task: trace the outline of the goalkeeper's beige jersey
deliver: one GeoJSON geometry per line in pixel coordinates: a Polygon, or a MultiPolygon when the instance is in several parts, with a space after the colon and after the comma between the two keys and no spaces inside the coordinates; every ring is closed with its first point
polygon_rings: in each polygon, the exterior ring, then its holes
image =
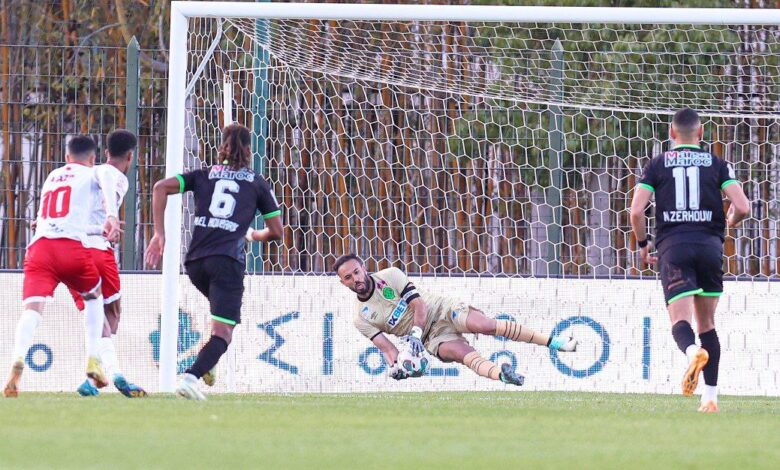
{"type": "Polygon", "coordinates": [[[409,333],[413,325],[414,312],[408,303],[420,296],[427,306],[427,319],[423,337],[427,337],[434,322],[445,317],[459,302],[441,296],[427,293],[416,288],[409,280],[405,273],[397,268],[389,268],[370,275],[374,281],[374,291],[366,302],[358,300],[354,323],[358,330],[367,338],[372,339],[380,333],[387,333],[399,336],[405,336],[409,333]]]}

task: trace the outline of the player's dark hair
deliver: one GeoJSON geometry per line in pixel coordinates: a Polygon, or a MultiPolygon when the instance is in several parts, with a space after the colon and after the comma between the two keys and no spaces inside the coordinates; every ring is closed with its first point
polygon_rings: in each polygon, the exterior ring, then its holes
{"type": "Polygon", "coordinates": [[[251,135],[248,127],[235,123],[225,127],[222,132],[222,143],[219,148],[218,156],[220,163],[228,165],[231,169],[236,170],[250,166],[251,152],[251,135]]]}
{"type": "Polygon", "coordinates": [[[77,135],[70,139],[67,145],[67,151],[72,157],[78,160],[87,160],[91,153],[95,152],[97,148],[97,144],[90,136],[84,135],[77,135]]]}
{"type": "Polygon", "coordinates": [[[342,265],[351,260],[355,260],[363,266],[363,262],[356,254],[350,253],[341,256],[335,260],[332,268],[334,273],[338,274],[338,271],[342,265]]]}
{"type": "Polygon", "coordinates": [[[136,148],[137,144],[137,138],[133,132],[123,129],[117,129],[109,134],[107,140],[108,152],[111,157],[123,157],[130,151],[136,148]]]}
{"type": "Polygon", "coordinates": [[[683,108],[675,113],[672,121],[675,128],[681,134],[688,135],[695,131],[701,124],[700,118],[697,112],[690,108],[683,108]]]}

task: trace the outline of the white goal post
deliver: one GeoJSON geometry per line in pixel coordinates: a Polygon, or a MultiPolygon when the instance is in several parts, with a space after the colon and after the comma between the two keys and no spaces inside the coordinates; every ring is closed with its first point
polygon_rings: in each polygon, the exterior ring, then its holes
{"type": "MultiPolygon", "coordinates": [[[[204,71],[204,66],[216,49],[222,47],[220,36],[223,26],[220,20],[237,22],[244,20],[323,20],[323,21],[353,21],[350,24],[368,24],[367,29],[370,33],[377,33],[381,28],[371,26],[372,22],[454,22],[468,24],[468,23],[479,23],[481,26],[495,23],[498,33],[482,42],[473,38],[463,54],[488,54],[501,48],[530,47],[525,40],[513,42],[513,32],[524,24],[563,25],[584,24],[619,25],[620,31],[635,37],[637,34],[632,25],[684,25],[685,29],[682,33],[693,42],[702,32],[696,25],[780,25],[780,10],[752,10],[752,9],[684,9],[684,8],[509,7],[509,6],[376,5],[376,4],[190,2],[190,1],[173,1],[171,5],[168,98],[168,114],[167,113],[166,177],[181,173],[184,169],[185,139],[187,138],[187,123],[192,119],[188,114],[188,104],[194,83],[204,71]],[[193,56],[190,52],[193,19],[217,19],[219,32],[217,35],[203,34],[203,43],[197,57],[193,56]]],[[[549,107],[567,107],[567,100],[571,99],[571,107],[578,110],[576,115],[562,113],[558,122],[590,119],[592,117],[582,110],[588,109],[605,110],[609,114],[597,124],[605,128],[630,115],[630,120],[638,125],[643,124],[642,113],[653,115],[645,119],[657,134],[666,131],[661,126],[663,119],[673,112],[675,106],[690,104],[701,106],[704,115],[713,119],[713,128],[721,129],[732,118],[746,121],[751,132],[766,133],[760,135],[774,135],[777,131],[774,126],[780,116],[780,109],[774,101],[778,85],[774,82],[767,87],[767,103],[743,103],[736,98],[734,100],[719,88],[720,84],[692,81],[687,88],[675,88],[673,83],[659,92],[646,90],[643,87],[653,88],[646,78],[653,75],[642,76],[636,83],[637,89],[631,87],[635,85],[629,82],[627,86],[635,93],[636,108],[624,105],[618,97],[598,98],[598,81],[592,88],[585,84],[588,79],[586,69],[571,80],[583,80],[583,90],[574,90],[571,95],[563,98],[563,103],[556,98],[562,85],[547,87],[557,76],[546,71],[540,77],[530,77],[527,82],[520,82],[520,78],[523,74],[518,71],[524,67],[533,67],[540,62],[550,67],[550,70],[556,71],[555,57],[540,56],[537,52],[528,52],[528,57],[516,59],[508,52],[502,55],[488,65],[480,65],[480,72],[485,76],[471,84],[466,82],[466,75],[460,76],[463,82],[455,83],[460,79],[453,79],[446,62],[452,59],[445,54],[431,58],[427,56],[436,56],[440,51],[422,48],[420,53],[426,63],[434,64],[422,72],[411,67],[407,70],[388,72],[385,76],[381,65],[362,64],[357,60],[373,61],[371,57],[379,57],[382,54],[362,55],[356,53],[334,64],[318,64],[317,57],[297,51],[290,53],[291,68],[309,66],[316,74],[324,74],[323,68],[333,66],[336,70],[333,75],[340,78],[333,80],[333,88],[341,85],[339,79],[370,81],[397,88],[387,94],[391,99],[397,99],[396,89],[430,88],[431,93],[440,93],[450,97],[453,93],[477,98],[480,102],[489,102],[486,112],[490,117],[487,118],[476,109],[469,117],[452,118],[453,122],[446,133],[439,128],[439,132],[449,140],[440,143],[443,146],[454,145],[455,135],[459,144],[468,140],[464,135],[473,136],[476,131],[470,128],[461,134],[457,132],[457,125],[469,125],[469,120],[485,119],[494,124],[498,137],[488,136],[488,130],[476,137],[478,145],[490,141],[485,147],[489,152],[499,152],[501,143],[490,139],[501,139],[509,129],[513,139],[520,139],[518,129],[526,124],[518,124],[512,120],[517,114],[534,113],[534,119],[538,118],[538,124],[528,125],[528,136],[538,132],[543,126],[541,115],[546,112],[535,107],[542,106],[546,111],[549,107]],[[503,102],[514,110],[512,115],[507,114],[506,122],[493,117],[503,102]],[[509,69],[513,79],[503,79],[509,69]],[[497,76],[498,79],[488,79],[488,75],[497,76]],[[398,78],[400,85],[395,85],[393,81],[398,78]],[[764,125],[762,119],[772,121],[764,125]],[[362,70],[371,68],[364,75],[362,70]],[[437,60],[445,64],[439,67],[437,60]],[[722,101],[723,110],[717,104],[722,101]],[[429,71],[432,78],[425,77],[429,71]],[[654,101],[661,100],[657,106],[654,101]]],[[[177,335],[179,331],[181,257],[185,241],[181,235],[183,220],[182,196],[170,196],[165,214],[166,230],[163,266],[162,311],[159,346],[159,391],[170,392],[174,390],[177,371],[177,335]]],[[[561,192],[563,189],[559,183],[563,181],[564,171],[552,171],[549,182],[545,183],[542,191],[531,194],[557,201],[549,214],[540,212],[548,209],[532,206],[531,216],[537,218],[537,226],[529,226],[527,233],[536,238],[539,227],[545,232],[542,243],[552,244],[555,247],[562,247],[562,251],[571,247],[570,262],[577,264],[575,242],[566,242],[566,237],[579,240],[582,236],[578,230],[590,230],[589,225],[607,224],[607,218],[599,221],[589,211],[586,222],[576,222],[576,211],[570,211],[567,226],[562,220],[562,213],[555,212],[555,207],[562,206],[561,197],[578,198],[580,193],[593,200],[587,203],[589,208],[598,204],[599,197],[606,197],[606,205],[600,212],[607,212],[619,219],[619,210],[609,206],[609,196],[603,187],[604,182],[599,178],[595,183],[582,183],[584,189],[572,187],[572,195],[561,192]],[[539,225],[549,216],[553,222],[549,225],[539,225]],[[573,227],[569,232],[566,227],[573,227]]],[[[491,272],[512,277],[514,274],[521,275],[521,270],[512,264],[511,258],[518,256],[512,244],[520,238],[517,234],[509,237],[509,242],[501,241],[502,236],[512,230],[510,220],[518,217],[515,213],[493,216],[497,219],[493,228],[484,229],[484,246],[481,241],[474,242],[482,251],[485,246],[485,260],[479,266],[469,264],[467,268],[460,268],[461,258],[468,256],[469,260],[482,255],[469,250],[466,240],[462,242],[461,253],[437,254],[444,261],[427,271],[425,263],[416,261],[420,267],[419,272],[442,273],[457,272],[476,273],[491,272]],[[445,258],[449,257],[456,260],[451,264],[445,258]]],[[[626,266],[631,268],[615,268],[619,263],[611,259],[608,263],[598,253],[605,251],[612,235],[598,232],[598,227],[592,230],[596,249],[583,248],[583,264],[604,265],[604,271],[588,271],[590,276],[615,276],[619,278],[631,275],[628,270],[641,277],[642,271],[635,260],[628,260],[626,266]]],[[[614,63],[609,62],[611,59],[600,59],[594,61],[603,66],[601,70],[613,77],[625,72],[626,77],[644,73],[657,66],[652,60],[644,61],[644,58],[656,53],[649,49],[639,53],[643,59],[640,68],[635,70],[629,55],[619,58],[614,63]]],[[[238,112],[228,104],[241,98],[228,83],[232,83],[229,77],[219,77],[219,86],[225,88],[214,106],[216,108],[228,106],[221,119],[238,120],[238,112]]],[[[503,185],[517,185],[517,181],[505,176],[495,176],[491,165],[505,167],[507,162],[490,160],[485,164],[485,187],[492,188],[494,195],[501,193],[503,185]]],[[[531,267],[529,273],[533,275],[538,273],[543,277],[548,275],[565,275],[567,268],[563,258],[559,258],[563,252],[557,248],[556,254],[543,259],[543,268],[531,267]],[[554,272],[550,266],[557,266],[554,272]]],[[[447,238],[441,245],[456,244],[455,238],[467,236],[444,222],[430,222],[429,215],[419,215],[419,223],[431,225],[434,231],[441,228],[441,235],[433,235],[447,238]]],[[[690,53],[683,50],[665,51],[663,53],[679,57],[680,69],[675,69],[675,73],[695,72],[696,67],[706,67],[707,63],[690,62],[690,53]]],[[[735,257],[735,269],[740,270],[734,274],[741,275],[744,271],[754,278],[773,278],[777,273],[774,267],[749,272],[738,256],[735,257]]],[[[562,148],[556,148],[552,143],[546,146],[540,156],[545,161],[546,158],[558,158],[559,164],[568,143],[559,127],[562,148]]],[[[769,240],[778,233],[774,225],[768,227],[765,235],[760,235],[761,240],[767,240],[766,256],[775,263],[777,254],[769,240]]],[[[381,92],[370,98],[344,97],[344,104],[360,99],[366,104],[376,105],[378,99],[380,105],[386,105],[381,92]]],[[[660,148],[661,141],[651,141],[649,137],[634,137],[648,152],[660,148]]],[[[588,130],[588,136],[595,136],[594,141],[603,136],[603,140],[614,141],[620,140],[602,130],[588,130]]],[[[398,36],[382,42],[382,47],[394,47],[391,43],[400,41],[407,37],[404,28],[398,28],[398,36]]],[[[634,160],[620,167],[620,171],[627,171],[620,178],[627,181],[633,178],[628,174],[636,169],[634,160]]],[[[715,40],[713,46],[702,54],[716,54],[720,51],[718,44],[727,42],[719,32],[719,43],[715,40]]],[[[615,229],[623,241],[625,251],[630,249],[628,232],[625,229],[615,229]]],[[[440,198],[454,198],[445,187],[448,184],[454,186],[455,178],[442,185],[440,198]]],[[[572,151],[570,166],[576,170],[580,164],[578,151],[572,151]]],[[[273,135],[274,140],[297,139],[297,134],[291,130],[289,135],[273,135]]],[[[241,22],[236,28],[250,38],[252,34],[260,34],[253,31],[251,25],[242,30],[241,22]]],[[[479,221],[468,220],[469,226],[488,226],[487,216],[479,221]]],[[[529,158],[518,171],[535,171],[529,158]]],[[[468,178],[477,178],[478,170],[475,164],[469,168],[468,178]]],[[[384,266],[390,255],[377,256],[377,266],[384,266]]],[[[338,235],[327,231],[324,238],[329,242],[338,239],[338,235]]],[[[409,137],[414,131],[410,123],[400,134],[409,137]]],[[[424,239],[409,235],[425,252],[424,239]]],[[[296,272],[296,269],[280,264],[279,272],[296,272]]],[[[761,62],[762,71],[775,66],[774,62],[761,62]]],[[[472,98],[465,98],[452,105],[453,109],[462,103],[472,103],[472,98]]],[[[286,40],[295,42],[295,30],[288,31],[286,40]]],[[[528,247],[528,253],[538,250],[538,257],[543,258],[542,248],[528,247]]],[[[407,201],[410,193],[399,190],[398,197],[407,201]]],[[[383,242],[381,235],[375,235],[367,243],[383,242]]],[[[457,47],[456,41],[443,43],[443,47],[457,47]]],[[[724,78],[721,82],[728,81],[728,67],[724,66],[724,78]]],[[[603,39],[605,41],[614,40],[620,43],[621,35],[613,35],[613,39],[603,39]]],[[[417,98],[413,97],[404,106],[418,106],[413,103],[417,98]]],[[[402,107],[400,104],[390,105],[390,112],[402,107]]],[[[612,258],[630,257],[630,255],[616,253],[612,258]]],[[[629,54],[616,46],[615,54],[629,54]]],[[[377,128],[386,128],[390,126],[383,120],[377,128]]],[[[334,133],[334,140],[348,131],[334,133]]],[[[279,56],[274,58],[282,63],[287,57],[279,56]]],[[[432,146],[428,153],[436,153],[434,146],[439,144],[430,144],[432,146]]],[[[396,255],[400,257],[402,248],[395,248],[396,255]]],[[[383,177],[373,177],[375,181],[387,181],[383,177]]],[[[351,92],[336,90],[335,93],[343,95],[351,92]]],[[[255,45],[257,50],[263,49],[266,44],[255,45]]],[[[463,67],[463,70],[477,67],[475,64],[463,67]]],[[[425,126],[437,126],[426,119],[425,126]]],[[[335,219],[341,216],[334,213],[327,214],[335,219]]],[[[755,57],[763,57],[763,52],[755,52],[755,57]]],[[[605,163],[604,168],[613,168],[612,163],[605,163]]],[[[393,59],[403,61],[402,53],[393,59]]],[[[639,31],[652,35],[651,29],[639,31]]],[[[578,30],[572,36],[586,34],[578,30]]],[[[755,195],[760,196],[762,189],[757,189],[755,195]]],[[[325,110],[327,102],[318,105],[325,110]]],[[[348,122],[350,126],[357,126],[353,120],[348,122]]],[[[569,30],[560,28],[564,36],[569,30]]],[[[415,259],[416,254],[410,254],[409,259],[415,259]]],[[[444,32],[437,30],[436,34],[444,35],[444,32]]],[[[234,65],[234,70],[240,70],[240,66],[234,65]]],[[[219,128],[219,122],[210,124],[219,128]]],[[[375,222],[381,231],[381,222],[375,222]]],[[[421,34],[418,30],[408,34],[421,34]]],[[[490,195],[486,189],[484,193],[487,198],[490,195]]],[[[767,212],[775,208],[767,206],[767,212]]],[[[498,208],[490,213],[498,214],[498,208]]],[[[460,215],[452,215],[455,221],[460,215]]],[[[625,189],[621,189],[623,195],[627,194],[625,189]]],[[[426,103],[427,98],[419,98],[426,103]]],[[[592,55],[599,54],[595,49],[592,55]]],[[[655,41],[664,41],[655,37],[655,41]]],[[[772,74],[778,71],[772,68],[772,74]]],[[[350,46],[343,46],[346,51],[350,46]]],[[[581,273],[580,269],[572,272],[581,273]]],[[[461,212],[469,212],[464,208],[461,212]]],[[[294,189],[293,183],[288,183],[294,189]]],[[[353,238],[360,235],[350,235],[353,238]]],[[[525,247],[522,252],[525,257],[525,247]]],[[[776,185],[774,179],[771,184],[776,185]]]]}

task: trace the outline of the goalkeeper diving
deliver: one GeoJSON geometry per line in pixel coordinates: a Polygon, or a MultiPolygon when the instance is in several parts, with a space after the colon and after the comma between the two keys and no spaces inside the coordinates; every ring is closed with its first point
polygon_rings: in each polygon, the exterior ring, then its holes
{"type": "Polygon", "coordinates": [[[397,380],[422,376],[427,368],[426,351],[445,362],[458,362],[471,369],[480,376],[518,386],[523,385],[524,377],[513,370],[510,364],[499,365],[483,357],[471,346],[463,335],[465,333],[501,336],[513,341],[530,343],[556,350],[570,352],[576,350],[577,341],[571,337],[549,336],[508,320],[500,320],[487,317],[481,311],[458,300],[421,291],[410,282],[406,274],[397,268],[390,268],[369,274],[360,258],[353,254],[347,254],[337,259],[332,269],[338,274],[341,283],[357,294],[357,311],[354,317],[354,323],[358,330],[379,348],[390,367],[388,375],[397,380]],[[406,345],[400,353],[394,344],[386,337],[385,333],[401,337],[406,345]]]}

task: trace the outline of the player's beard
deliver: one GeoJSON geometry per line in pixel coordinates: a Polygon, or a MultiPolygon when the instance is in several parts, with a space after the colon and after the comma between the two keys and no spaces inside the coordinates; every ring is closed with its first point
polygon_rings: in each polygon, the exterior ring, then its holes
{"type": "Polygon", "coordinates": [[[358,295],[360,297],[365,297],[369,292],[372,286],[372,280],[370,276],[366,276],[365,282],[358,283],[356,282],[354,290],[358,295]]]}

